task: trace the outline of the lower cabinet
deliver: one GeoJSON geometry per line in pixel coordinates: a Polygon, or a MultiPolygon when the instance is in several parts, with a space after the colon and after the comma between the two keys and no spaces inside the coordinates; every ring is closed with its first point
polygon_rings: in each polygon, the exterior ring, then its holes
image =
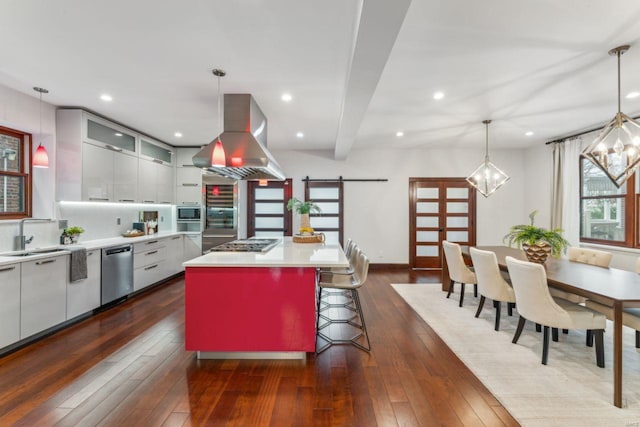
{"type": "Polygon", "coordinates": [[[173,236],[166,239],[166,243],[167,261],[165,270],[166,276],[170,276],[178,273],[184,271],[184,267],[182,267],[184,249],[183,238],[182,234],[181,235],[173,236]]]}
{"type": "Polygon", "coordinates": [[[166,238],[165,238],[134,244],[134,291],[140,290],[148,286],[165,278],[167,275],[165,266],[168,259],[166,245],[166,238]]]}
{"type": "Polygon", "coordinates": [[[66,320],[71,319],[77,316],[88,312],[100,306],[101,296],[101,249],[87,251],[87,278],[82,280],[67,283],[66,302],[66,320]]]}
{"type": "Polygon", "coordinates": [[[65,321],[66,317],[66,296],[68,277],[69,255],[61,255],[53,257],[22,262],[21,267],[20,338],[23,339],[65,321]]]}
{"type": "Polygon", "coordinates": [[[21,269],[21,264],[17,263],[12,265],[0,266],[0,348],[4,347],[16,342],[20,339],[20,295],[21,279],[20,275],[21,269]]]}
{"type": "Polygon", "coordinates": [[[187,261],[202,255],[202,237],[200,233],[196,234],[184,234],[184,247],[183,260],[187,261]]]}

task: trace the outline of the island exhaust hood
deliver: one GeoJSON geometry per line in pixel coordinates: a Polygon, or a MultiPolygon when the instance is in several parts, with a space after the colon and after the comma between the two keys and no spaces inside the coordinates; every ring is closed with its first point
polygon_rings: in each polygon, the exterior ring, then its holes
{"type": "Polygon", "coordinates": [[[217,137],[193,157],[193,164],[197,167],[205,169],[212,173],[236,180],[282,180],[286,178],[280,167],[267,149],[267,120],[254,98],[249,94],[224,94],[224,130],[220,136],[226,155],[226,167],[220,167],[212,166],[211,158],[217,137]]]}

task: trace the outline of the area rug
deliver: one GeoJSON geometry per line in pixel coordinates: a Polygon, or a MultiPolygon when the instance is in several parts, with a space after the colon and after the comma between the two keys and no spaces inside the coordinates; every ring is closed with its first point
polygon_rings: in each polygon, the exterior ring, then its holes
{"type": "Polygon", "coordinates": [[[547,366],[541,365],[542,333],[536,333],[533,323],[528,322],[517,344],[511,343],[518,319],[517,310],[509,318],[503,305],[500,331],[494,331],[495,313],[491,301],[487,300],[480,318],[474,318],[479,299],[473,297],[472,290],[466,293],[463,308],[458,307],[459,287],[449,300],[439,284],[391,284],[396,291],[446,343],[514,417],[524,426],[640,426],[640,351],[635,348],[634,330],[623,328],[624,349],[623,354],[623,409],[613,406],[612,340],[613,330],[611,322],[607,322],[605,337],[605,369],[596,367],[594,348],[585,347],[585,332],[571,330],[569,335],[560,334],[560,342],[551,342],[547,366]]]}

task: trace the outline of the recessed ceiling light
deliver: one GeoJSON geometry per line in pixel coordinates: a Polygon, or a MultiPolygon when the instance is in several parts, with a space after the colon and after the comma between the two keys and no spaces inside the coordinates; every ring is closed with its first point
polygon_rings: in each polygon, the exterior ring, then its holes
{"type": "Polygon", "coordinates": [[[297,138],[302,138],[304,137],[304,133],[302,132],[297,132],[296,135],[297,138]]]}
{"type": "Polygon", "coordinates": [[[404,136],[404,132],[402,131],[397,131],[396,134],[397,137],[402,137],[404,136]]]}
{"type": "Polygon", "coordinates": [[[534,135],[534,132],[532,131],[527,131],[525,134],[525,136],[530,136],[534,135]]]}
{"type": "Polygon", "coordinates": [[[440,91],[433,93],[433,99],[438,100],[440,100],[444,98],[444,93],[440,91]]]}
{"type": "Polygon", "coordinates": [[[640,92],[635,91],[628,93],[626,96],[626,98],[630,99],[637,98],[639,95],[640,97],[640,92]]]}
{"type": "Polygon", "coordinates": [[[108,94],[102,94],[100,97],[100,99],[106,102],[110,102],[114,99],[108,94]]]}
{"type": "Polygon", "coordinates": [[[115,133],[115,137],[116,136],[120,137],[124,135],[121,133],[115,133]]]}
{"type": "Polygon", "coordinates": [[[281,97],[281,99],[285,102],[290,102],[292,99],[292,95],[288,93],[284,93],[281,97]]]}
{"type": "Polygon", "coordinates": [[[175,137],[180,138],[183,136],[182,133],[178,132],[175,132],[174,135],[175,137]]]}

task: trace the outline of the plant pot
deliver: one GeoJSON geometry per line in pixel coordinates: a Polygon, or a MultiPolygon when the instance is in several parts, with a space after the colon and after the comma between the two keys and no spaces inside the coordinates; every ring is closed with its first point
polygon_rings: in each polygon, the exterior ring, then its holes
{"type": "Polygon", "coordinates": [[[551,252],[551,247],[548,243],[544,242],[538,242],[532,245],[523,243],[522,248],[527,258],[530,262],[542,264],[546,261],[548,257],[551,252]]]}
{"type": "Polygon", "coordinates": [[[70,235],[71,241],[71,242],[75,244],[78,243],[79,237],[79,235],[77,234],[72,234],[74,235],[70,235]]]}
{"type": "Polygon", "coordinates": [[[300,214],[300,228],[311,228],[310,223],[310,218],[308,213],[302,213],[304,214],[300,214]]]}

